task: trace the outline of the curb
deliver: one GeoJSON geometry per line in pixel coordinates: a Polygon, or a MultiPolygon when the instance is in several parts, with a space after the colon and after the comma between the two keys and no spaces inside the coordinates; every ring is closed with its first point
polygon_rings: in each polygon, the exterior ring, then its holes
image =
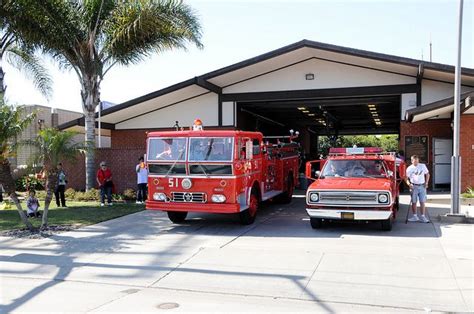
{"type": "Polygon", "coordinates": [[[455,215],[447,214],[443,214],[445,215],[438,215],[438,221],[444,223],[455,223],[470,224],[474,224],[474,217],[468,217],[464,215],[459,214],[455,215]]]}

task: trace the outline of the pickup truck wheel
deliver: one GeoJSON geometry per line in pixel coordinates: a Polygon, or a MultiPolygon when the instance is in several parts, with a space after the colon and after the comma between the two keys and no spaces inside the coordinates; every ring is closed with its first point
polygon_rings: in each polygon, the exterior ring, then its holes
{"type": "Polygon", "coordinates": [[[323,223],[322,219],[318,218],[310,218],[311,227],[314,229],[318,229],[322,228],[323,224],[323,223]]]}
{"type": "Polygon", "coordinates": [[[255,220],[256,216],[259,206],[259,199],[257,193],[253,192],[250,197],[249,208],[243,211],[239,214],[240,221],[242,225],[248,225],[252,224],[255,220]]]}
{"type": "Polygon", "coordinates": [[[174,223],[180,223],[184,222],[187,216],[187,212],[180,212],[168,211],[167,213],[170,220],[174,223]]]}
{"type": "Polygon", "coordinates": [[[278,200],[280,203],[287,204],[291,202],[292,201],[292,197],[294,190],[294,185],[292,176],[291,173],[288,177],[287,182],[287,186],[286,191],[279,195],[278,200]]]}
{"type": "Polygon", "coordinates": [[[381,221],[381,227],[383,231],[391,231],[392,229],[392,217],[389,218],[381,221]]]}

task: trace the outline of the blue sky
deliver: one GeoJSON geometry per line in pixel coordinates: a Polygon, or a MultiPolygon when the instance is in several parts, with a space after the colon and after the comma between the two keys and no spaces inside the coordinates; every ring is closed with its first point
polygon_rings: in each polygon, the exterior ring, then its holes
{"type": "MultiPolygon", "coordinates": [[[[108,73],[101,85],[101,98],[106,101],[120,103],[193,77],[261,54],[304,39],[418,59],[429,60],[429,46],[430,36],[433,43],[433,62],[454,64],[456,59],[458,0],[409,1],[309,1],[233,0],[229,1],[209,0],[187,1],[196,11],[202,23],[204,49],[200,50],[190,46],[189,51],[172,51],[153,56],[142,63],[127,68],[117,67],[108,73]]],[[[54,79],[54,96],[49,102],[40,95],[23,75],[5,64],[8,102],[15,104],[39,104],[77,111],[81,111],[80,88],[76,75],[72,72],[61,72],[52,64],[48,64],[54,79]]],[[[464,0],[462,67],[474,68],[474,45],[473,26],[474,0],[464,0]]]]}

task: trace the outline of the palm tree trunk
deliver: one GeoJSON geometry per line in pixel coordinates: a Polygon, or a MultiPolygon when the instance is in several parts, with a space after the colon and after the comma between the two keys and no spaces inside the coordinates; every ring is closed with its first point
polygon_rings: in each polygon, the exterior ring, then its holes
{"type": "Polygon", "coordinates": [[[95,161],[94,163],[95,155],[95,109],[100,102],[99,91],[100,81],[97,74],[95,74],[88,76],[85,74],[81,82],[82,87],[81,94],[85,118],[85,137],[87,148],[85,161],[86,165],[86,189],[89,190],[95,186],[95,161]]]}
{"type": "MultiPolygon", "coordinates": [[[[0,65],[0,101],[3,101],[6,88],[5,89],[4,82],[4,74],[5,74],[2,68],[1,63],[0,65]]],[[[2,60],[0,57],[0,64],[2,60]]]]}
{"type": "Polygon", "coordinates": [[[51,202],[54,189],[56,187],[57,179],[57,175],[56,171],[47,170],[46,191],[45,205],[42,217],[42,222],[41,229],[44,229],[48,227],[48,217],[49,207],[51,202]]]}
{"type": "Polygon", "coordinates": [[[22,209],[21,205],[16,194],[15,187],[15,183],[12,176],[11,171],[10,164],[8,159],[4,159],[1,163],[0,176],[0,182],[2,182],[4,188],[14,203],[16,207],[21,220],[26,226],[30,231],[34,230],[33,226],[28,219],[25,213],[22,209]]]}
{"type": "Polygon", "coordinates": [[[85,138],[87,149],[85,155],[86,177],[86,189],[89,190],[95,186],[95,126],[95,112],[87,112],[85,115],[85,127],[86,131],[85,134],[85,138]]]}

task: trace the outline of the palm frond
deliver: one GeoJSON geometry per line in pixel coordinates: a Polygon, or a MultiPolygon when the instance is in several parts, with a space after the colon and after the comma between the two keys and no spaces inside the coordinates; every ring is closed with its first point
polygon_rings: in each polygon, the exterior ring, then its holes
{"type": "Polygon", "coordinates": [[[1,101],[0,104],[0,158],[5,158],[13,149],[12,139],[16,138],[34,119],[36,115],[35,113],[31,113],[27,114],[25,112],[24,107],[15,107],[7,105],[1,101]]]}
{"type": "Polygon", "coordinates": [[[162,1],[141,1],[121,2],[114,11],[110,19],[104,26],[104,31],[107,37],[104,46],[104,54],[118,61],[122,64],[136,63],[153,53],[175,48],[185,49],[187,41],[193,43],[199,47],[203,47],[200,41],[201,35],[201,28],[198,20],[191,7],[179,1],[167,0],[162,1]]]}
{"type": "Polygon", "coordinates": [[[17,46],[13,46],[8,49],[7,59],[9,63],[19,70],[25,72],[33,82],[36,88],[49,100],[53,91],[52,87],[53,81],[46,68],[42,63],[41,60],[30,51],[21,48],[17,46]]]}

